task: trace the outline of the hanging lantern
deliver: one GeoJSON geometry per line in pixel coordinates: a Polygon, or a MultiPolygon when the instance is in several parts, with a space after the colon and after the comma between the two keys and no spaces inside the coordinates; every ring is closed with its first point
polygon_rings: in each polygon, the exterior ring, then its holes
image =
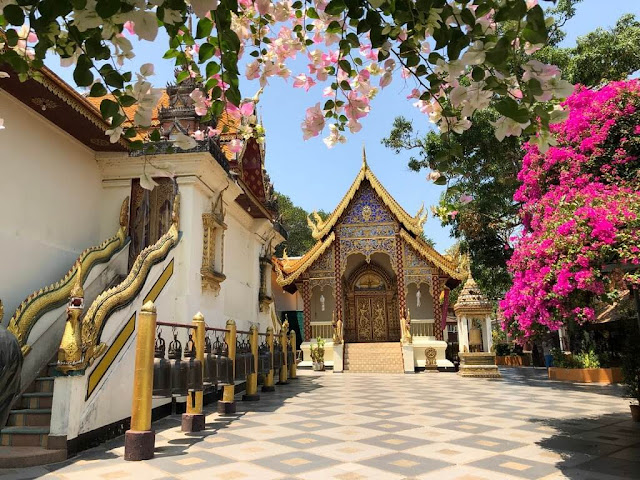
{"type": "Polygon", "coordinates": [[[259,350],[258,373],[262,375],[267,375],[272,367],[273,357],[271,353],[267,344],[264,343],[260,345],[259,350]]]}
{"type": "Polygon", "coordinates": [[[154,398],[162,398],[171,396],[171,364],[165,357],[166,346],[160,332],[160,328],[158,328],[157,333],[158,335],[155,344],[153,375],[153,392],[152,394],[154,398]]]}
{"type": "Polygon", "coordinates": [[[187,361],[188,370],[187,373],[187,388],[189,391],[194,390],[203,390],[203,366],[201,362],[197,357],[196,348],[192,333],[191,331],[185,348],[184,356],[187,361]]]}
{"type": "Polygon", "coordinates": [[[207,336],[205,339],[205,357],[204,372],[203,383],[205,388],[209,388],[214,387],[218,383],[217,376],[217,361],[212,351],[211,339],[207,336]]]}
{"type": "Polygon", "coordinates": [[[173,333],[174,339],[169,345],[168,356],[171,366],[171,392],[173,396],[183,396],[187,395],[187,363],[182,360],[182,347],[180,342],[177,338],[178,334],[175,328],[173,333]]]}

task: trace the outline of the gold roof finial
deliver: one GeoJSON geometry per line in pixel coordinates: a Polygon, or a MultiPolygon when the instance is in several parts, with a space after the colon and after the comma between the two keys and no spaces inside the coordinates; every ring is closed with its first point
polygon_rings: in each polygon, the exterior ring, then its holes
{"type": "Polygon", "coordinates": [[[367,169],[368,168],[366,154],[365,145],[363,142],[362,153],[362,167],[363,169],[367,169]]]}

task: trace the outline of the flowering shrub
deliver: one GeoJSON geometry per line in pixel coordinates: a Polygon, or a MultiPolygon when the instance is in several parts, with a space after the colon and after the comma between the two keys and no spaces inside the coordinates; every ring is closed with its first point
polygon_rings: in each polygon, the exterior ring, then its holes
{"type": "Polygon", "coordinates": [[[565,102],[570,112],[567,121],[552,126],[552,147],[542,154],[535,142],[528,142],[519,180],[523,183],[513,198],[523,203],[520,213],[524,227],[516,242],[514,253],[509,263],[514,283],[500,305],[505,317],[503,326],[516,336],[527,337],[540,331],[555,330],[569,321],[586,322],[595,320],[594,301],[612,303],[618,296],[617,288],[629,282],[637,282],[638,274],[628,271],[621,278],[603,271],[606,264],[640,265],[640,109],[640,80],[626,82],[614,82],[595,91],[580,87],[565,102]]]}
{"type": "MultiPolygon", "coordinates": [[[[89,96],[102,97],[101,113],[113,126],[107,133],[113,143],[122,135],[133,139],[137,134],[135,127],[149,127],[151,114],[161,95],[146,78],[154,72],[150,63],[136,76],[126,68],[135,55],[134,40],[156,42],[161,31],[170,38],[164,58],[179,67],[178,83],[193,77],[202,87],[193,99],[199,115],[218,116],[223,110],[241,106],[240,79],[257,80],[263,88],[276,79],[292,79],[292,86],[324,98],[322,106],[312,99],[301,126],[305,140],[329,129],[325,142],[329,147],[345,141],[344,131],[359,132],[362,118],[370,113],[372,99],[395,78],[412,81],[410,100],[445,132],[460,133],[470,127],[473,112],[491,105],[501,114],[494,125],[498,137],[547,131],[555,112],[549,100],[565,98],[572,86],[560,77],[559,68],[523,57],[547,44],[553,21],[534,0],[141,0],[0,0],[0,63],[7,64],[23,81],[42,67],[45,57],[52,51],[59,55],[63,66],[73,66],[76,85],[89,88],[89,96]],[[128,118],[124,107],[139,105],[137,118],[128,118]],[[238,66],[243,56],[249,57],[243,73],[238,66]],[[300,69],[301,59],[306,65],[305,71],[290,71],[300,69]]],[[[141,140],[132,141],[132,148],[142,148],[141,140]]],[[[181,146],[189,147],[189,139],[180,138],[181,146]]]]}

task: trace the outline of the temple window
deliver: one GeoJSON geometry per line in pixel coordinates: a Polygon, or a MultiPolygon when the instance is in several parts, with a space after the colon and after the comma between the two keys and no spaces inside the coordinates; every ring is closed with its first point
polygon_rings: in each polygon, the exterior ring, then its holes
{"type": "Polygon", "coordinates": [[[134,179],[132,183],[132,191],[131,196],[129,232],[131,240],[131,246],[129,250],[129,269],[142,250],[147,247],[156,243],[169,229],[172,223],[171,217],[174,199],[177,192],[177,186],[171,178],[153,178],[157,185],[152,191],[142,187],[139,179],[134,179]]]}
{"type": "Polygon", "coordinates": [[[203,250],[201,272],[203,290],[211,290],[217,295],[220,289],[220,285],[226,278],[223,273],[224,267],[224,233],[227,227],[224,221],[225,214],[222,199],[222,193],[212,206],[211,212],[202,214],[203,226],[203,250]]]}

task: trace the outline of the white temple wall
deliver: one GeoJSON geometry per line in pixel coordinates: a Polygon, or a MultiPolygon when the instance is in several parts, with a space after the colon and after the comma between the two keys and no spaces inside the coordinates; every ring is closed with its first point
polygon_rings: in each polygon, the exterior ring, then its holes
{"type": "Polygon", "coordinates": [[[412,320],[433,320],[434,318],[433,300],[427,284],[423,283],[420,284],[420,306],[417,305],[417,286],[414,282],[408,285],[406,300],[407,306],[412,320]]]}
{"type": "MultiPolygon", "coordinates": [[[[112,228],[103,229],[100,222],[103,197],[100,175],[93,152],[65,132],[44,119],[4,92],[0,91],[0,109],[3,113],[6,129],[0,132],[0,150],[2,154],[2,168],[0,176],[0,256],[0,295],[5,307],[5,326],[21,301],[32,292],[60,279],[83,250],[99,243],[116,232],[115,223],[112,228]],[[103,238],[103,230],[108,232],[103,238]]],[[[112,214],[113,222],[118,222],[119,202],[112,214]]]]}

